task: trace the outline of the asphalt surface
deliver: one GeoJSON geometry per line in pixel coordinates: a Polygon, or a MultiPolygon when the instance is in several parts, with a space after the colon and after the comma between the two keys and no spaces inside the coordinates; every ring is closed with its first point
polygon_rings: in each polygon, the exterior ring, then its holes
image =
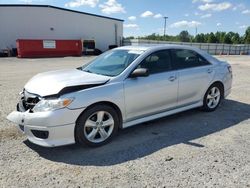
{"type": "Polygon", "coordinates": [[[44,148],[31,143],[21,134],[17,130],[14,125],[6,120],[6,116],[15,109],[18,96],[24,85],[33,75],[40,72],[65,68],[75,68],[91,60],[93,57],[76,57],[41,59],[30,59],[0,58],[0,187],[234,187],[250,187],[250,56],[225,56],[217,58],[229,61],[233,68],[234,78],[232,93],[215,112],[209,113],[202,112],[196,109],[142,124],[120,131],[111,143],[98,148],[91,148],[74,145],[52,148],[44,148]]]}

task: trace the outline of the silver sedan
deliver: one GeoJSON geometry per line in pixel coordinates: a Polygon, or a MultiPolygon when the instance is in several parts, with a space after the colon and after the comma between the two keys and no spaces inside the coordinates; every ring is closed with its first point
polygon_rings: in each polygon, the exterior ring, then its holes
{"type": "Polygon", "coordinates": [[[215,110],[219,105],[222,99],[230,94],[232,82],[232,71],[231,67],[228,63],[220,61],[206,53],[198,49],[183,46],[165,45],[164,46],[144,47],[134,46],[116,48],[101,55],[91,62],[76,69],[54,71],[42,73],[35,76],[25,85],[23,90],[20,94],[20,99],[17,106],[17,110],[9,114],[7,118],[11,121],[17,124],[18,129],[24,133],[30,141],[38,145],[50,147],[75,143],[76,142],[93,146],[99,146],[108,142],[117,132],[120,129],[190,109],[200,107],[204,110],[210,112],[215,110]]]}

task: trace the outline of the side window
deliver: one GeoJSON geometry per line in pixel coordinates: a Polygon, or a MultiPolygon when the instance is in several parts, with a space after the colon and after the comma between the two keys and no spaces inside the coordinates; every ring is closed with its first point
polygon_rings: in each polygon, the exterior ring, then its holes
{"type": "Polygon", "coordinates": [[[168,50],[160,50],[162,51],[155,52],[150,55],[142,61],[138,67],[141,68],[147,68],[149,72],[149,74],[153,74],[157,73],[166,72],[171,70],[171,60],[170,51],[168,50]]]}
{"type": "Polygon", "coordinates": [[[174,69],[183,69],[187,68],[196,67],[200,66],[209,65],[210,63],[197,53],[191,50],[181,49],[173,49],[175,50],[171,50],[173,61],[173,65],[174,69]]]}
{"type": "Polygon", "coordinates": [[[199,58],[199,62],[200,66],[205,65],[209,65],[212,63],[209,63],[206,59],[201,56],[202,55],[197,54],[199,58]]]}

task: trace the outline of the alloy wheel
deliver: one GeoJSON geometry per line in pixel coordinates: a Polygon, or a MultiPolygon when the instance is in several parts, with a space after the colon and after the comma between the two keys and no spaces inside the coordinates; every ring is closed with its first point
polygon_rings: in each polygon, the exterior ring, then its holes
{"type": "Polygon", "coordinates": [[[88,117],[85,123],[84,128],[84,134],[87,140],[93,143],[100,143],[104,141],[109,138],[113,131],[114,127],[114,120],[112,116],[109,112],[105,111],[97,111],[88,117]]]}
{"type": "Polygon", "coordinates": [[[211,109],[216,108],[220,101],[221,93],[220,94],[220,89],[216,87],[212,87],[209,92],[207,96],[206,102],[207,100],[207,106],[211,109]]]}

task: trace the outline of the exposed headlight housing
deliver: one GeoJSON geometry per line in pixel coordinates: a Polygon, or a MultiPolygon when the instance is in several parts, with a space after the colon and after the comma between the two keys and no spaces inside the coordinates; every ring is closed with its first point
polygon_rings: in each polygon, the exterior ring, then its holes
{"type": "Polygon", "coordinates": [[[64,98],[60,99],[61,98],[57,99],[43,99],[36,104],[33,109],[33,112],[40,112],[51,111],[67,107],[74,99],[72,98],[64,98]]]}

